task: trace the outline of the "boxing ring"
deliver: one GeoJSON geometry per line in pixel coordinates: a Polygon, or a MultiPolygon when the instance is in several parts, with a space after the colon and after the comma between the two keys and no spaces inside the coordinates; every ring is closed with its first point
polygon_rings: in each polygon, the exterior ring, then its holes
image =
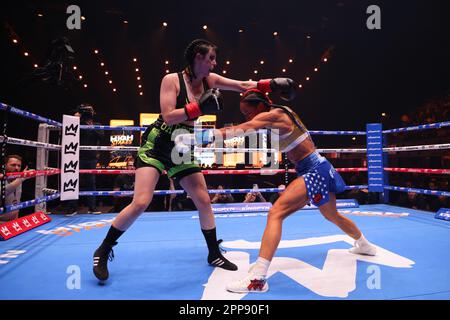
{"type": "MultiPolygon", "coordinates": [[[[450,221],[435,218],[435,213],[398,207],[386,204],[388,191],[406,192],[448,197],[450,192],[389,185],[388,172],[449,175],[450,169],[402,168],[372,167],[354,168],[336,168],[341,172],[367,173],[369,185],[352,185],[348,189],[381,188],[380,204],[360,205],[353,201],[343,201],[338,210],[352,219],[378,249],[378,255],[373,257],[354,255],[347,251],[354,242],[334,225],[326,221],[314,206],[308,206],[289,217],[283,225],[283,237],[269,270],[270,290],[265,294],[246,295],[227,292],[224,285],[231,280],[241,278],[256,259],[267,216],[267,210],[246,211],[229,213],[216,211],[216,224],[226,257],[238,265],[239,270],[234,272],[208,266],[206,259],[206,245],[199,228],[197,211],[144,213],[121,238],[114,250],[116,258],[109,266],[111,277],[105,285],[100,285],[92,273],[92,254],[105,235],[116,214],[66,216],[55,214],[46,215],[45,203],[59,198],[60,191],[47,188],[47,177],[60,174],[60,169],[47,167],[48,152],[60,152],[62,146],[48,143],[49,130],[60,130],[63,124],[1,103],[0,110],[40,122],[38,142],[9,137],[3,132],[2,145],[15,144],[38,148],[36,171],[6,174],[7,179],[22,177],[36,177],[36,199],[2,208],[0,214],[35,205],[35,211],[49,220],[23,233],[0,242],[0,299],[111,300],[314,300],[340,299],[357,300],[450,299],[450,221]]],[[[420,150],[449,150],[450,143],[431,145],[377,148],[383,158],[394,152],[408,152],[420,150]]],[[[289,174],[289,169],[259,170],[204,170],[203,174],[289,174]]],[[[438,129],[450,126],[450,121],[414,127],[380,131],[383,136],[391,133],[438,129]]],[[[369,143],[366,149],[318,149],[322,153],[356,153],[379,159],[380,154],[371,156],[369,143]]],[[[313,135],[369,135],[368,131],[309,131],[313,135]]],[[[80,195],[106,196],[132,194],[128,192],[83,190],[80,195]]],[[[80,170],[80,174],[112,174],[133,173],[124,170],[80,170]]],[[[105,146],[80,146],[81,150],[94,150],[110,151],[124,148],[105,146]]],[[[222,190],[209,190],[210,193],[248,193],[256,189],[226,189],[222,190]]],[[[120,130],[120,127],[95,126],[80,126],[84,130],[120,130]]],[[[155,194],[183,194],[183,190],[158,190],[155,194]]],[[[263,193],[282,191],[277,188],[264,188],[256,190],[263,193]]],[[[144,131],[138,127],[123,127],[127,130],[144,131]]],[[[136,151],[136,147],[129,147],[125,150],[136,151]]]]}

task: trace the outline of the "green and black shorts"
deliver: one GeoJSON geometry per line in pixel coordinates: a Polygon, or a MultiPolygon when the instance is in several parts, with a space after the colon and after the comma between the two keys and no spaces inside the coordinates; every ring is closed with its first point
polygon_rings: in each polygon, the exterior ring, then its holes
{"type": "Polygon", "coordinates": [[[163,120],[161,115],[153,124],[148,127],[142,137],[142,140],[135,165],[136,169],[143,167],[154,167],[161,173],[166,170],[169,178],[180,179],[194,173],[201,172],[201,169],[194,157],[193,152],[189,154],[181,154],[176,151],[172,133],[182,129],[184,133],[194,133],[194,127],[185,124],[167,125],[163,120]]]}

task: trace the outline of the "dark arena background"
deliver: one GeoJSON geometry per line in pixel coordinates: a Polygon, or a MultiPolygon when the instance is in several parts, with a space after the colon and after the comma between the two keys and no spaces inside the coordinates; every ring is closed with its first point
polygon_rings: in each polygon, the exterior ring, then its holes
{"type": "MultiPolygon", "coordinates": [[[[334,300],[450,300],[450,189],[449,185],[450,163],[450,7],[447,1],[364,1],[352,0],[284,1],[114,1],[14,1],[0,3],[0,95],[2,171],[1,175],[0,250],[0,298],[3,302],[17,300],[165,300],[172,316],[206,318],[207,309],[198,309],[194,306],[214,306],[213,315],[225,317],[226,304],[247,305],[229,316],[268,316],[266,308],[277,301],[334,300]],[[213,74],[255,85],[263,79],[288,78],[294,81],[295,98],[287,102],[276,92],[266,93],[275,103],[291,107],[309,131],[317,151],[329,161],[345,182],[346,189],[336,195],[339,215],[353,221],[377,250],[376,256],[349,253],[356,240],[323,217],[312,194],[304,206],[284,220],[281,240],[265,279],[271,285],[267,292],[234,293],[227,290],[227,284],[245,277],[258,256],[265,227],[277,210],[276,200],[295,190],[288,187],[297,180],[296,165],[271,141],[272,132],[261,130],[255,134],[197,146],[194,153],[206,183],[222,255],[238,267],[237,272],[207,264],[209,240],[199,229],[205,218],[180,179],[169,179],[165,168],[155,188],[154,198],[114,247],[115,261],[108,261],[109,279],[101,284],[92,272],[92,257],[120,212],[132,202],[139,145],[146,139],[145,128],[154,126],[161,111],[161,81],[167,75],[185,70],[184,48],[195,39],[205,39],[217,46],[213,74]],[[68,173],[67,142],[71,135],[62,118],[79,119],[79,149],[74,156],[78,167],[68,173]],[[61,200],[73,191],[75,199],[61,200]]],[[[239,108],[243,90],[221,88],[222,111],[202,115],[194,124],[210,130],[234,126],[246,121],[239,108]]],[[[192,193],[204,191],[202,185],[193,185],[192,193]]],[[[283,307],[275,304],[272,315],[283,307]]]]}

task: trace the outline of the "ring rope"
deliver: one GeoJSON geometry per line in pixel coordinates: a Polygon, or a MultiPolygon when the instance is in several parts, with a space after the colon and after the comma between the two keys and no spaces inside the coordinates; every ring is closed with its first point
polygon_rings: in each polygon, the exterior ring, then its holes
{"type": "MultiPolygon", "coordinates": [[[[255,174],[266,175],[285,173],[285,169],[258,169],[236,170],[232,169],[230,170],[224,169],[226,170],[202,170],[203,175],[226,175],[230,174],[243,175],[255,174]]],[[[19,178],[25,178],[56,175],[60,173],[61,169],[50,169],[48,170],[32,170],[28,171],[7,173],[6,176],[8,180],[19,178]]],[[[432,174],[443,174],[445,175],[450,174],[450,169],[436,169],[414,168],[384,168],[384,170],[390,172],[409,173],[432,174]]],[[[114,169],[80,169],[78,173],[83,174],[109,175],[130,174],[135,174],[136,170],[114,169]]],[[[368,168],[336,168],[336,172],[367,172],[368,168]]],[[[289,169],[287,173],[296,173],[296,169],[289,169]]]]}
{"type": "Polygon", "coordinates": [[[408,132],[422,130],[433,129],[437,129],[445,127],[450,126],[450,121],[446,121],[446,122],[435,123],[431,124],[420,125],[411,127],[407,127],[394,129],[386,130],[383,131],[384,134],[394,133],[401,132],[408,132]]]}
{"type": "MultiPolygon", "coordinates": [[[[39,142],[35,141],[22,139],[11,137],[7,137],[6,139],[8,144],[19,145],[29,146],[31,147],[42,148],[52,150],[61,150],[61,145],[39,142]]],[[[4,137],[0,137],[0,142],[4,140],[5,139],[4,137]]]]}
{"type": "Polygon", "coordinates": [[[366,135],[366,132],[362,131],[334,131],[316,130],[309,130],[308,132],[312,135],[366,135]]]}
{"type": "Polygon", "coordinates": [[[256,152],[274,153],[279,151],[277,149],[257,148],[201,148],[195,147],[193,152],[222,152],[235,153],[256,152]]]}
{"type": "Polygon", "coordinates": [[[51,195],[42,197],[27,201],[14,205],[9,205],[5,206],[5,209],[1,208],[0,210],[0,214],[7,213],[11,211],[19,210],[28,207],[34,206],[40,203],[50,201],[59,198],[60,194],[56,193],[51,195]]]}
{"type": "MultiPolygon", "coordinates": [[[[62,146],[54,144],[45,143],[22,139],[11,137],[4,137],[0,136],[0,142],[4,142],[6,138],[7,144],[21,145],[35,147],[39,147],[51,150],[60,150],[62,146]]],[[[254,152],[264,152],[268,153],[279,152],[277,149],[255,148],[195,148],[193,152],[227,152],[231,153],[254,152]]],[[[418,151],[425,150],[439,150],[450,149],[450,143],[445,144],[438,144],[414,146],[396,147],[391,147],[383,148],[384,152],[418,151]]],[[[80,150],[115,151],[138,151],[139,147],[111,146],[80,146],[80,150]]],[[[318,152],[323,153],[366,153],[368,149],[356,148],[351,149],[317,149],[318,152]]]]}
{"type": "Polygon", "coordinates": [[[392,172],[410,173],[414,173],[433,174],[450,174],[450,169],[434,169],[414,168],[384,168],[385,171],[392,172]]]}
{"type": "MultiPolygon", "coordinates": [[[[50,201],[59,198],[60,194],[57,191],[56,193],[36,199],[23,202],[19,204],[6,206],[5,209],[0,208],[0,214],[36,205],[42,202],[50,201]]],[[[438,196],[450,196],[450,192],[446,191],[431,190],[412,188],[393,186],[384,186],[384,189],[396,191],[417,193],[438,196]]],[[[208,193],[237,193],[260,192],[277,192],[285,190],[284,188],[263,188],[261,189],[226,189],[208,190],[208,193]]],[[[83,191],[78,194],[81,196],[108,196],[133,195],[135,191],[83,191]]],[[[184,194],[185,190],[157,190],[153,193],[156,195],[184,194]]],[[[368,185],[358,185],[354,186],[346,186],[346,190],[359,189],[367,189],[368,185]]],[[[58,190],[46,189],[47,193],[49,191],[54,192],[58,190]]]]}
{"type": "MultiPolygon", "coordinates": [[[[10,112],[31,119],[38,121],[47,123],[54,126],[61,127],[62,123],[35,114],[9,105],[8,104],[0,103],[0,110],[10,112]]],[[[416,126],[384,130],[383,133],[388,133],[405,132],[421,130],[432,129],[437,129],[445,127],[450,126],[450,121],[421,125],[416,126]]],[[[117,130],[140,131],[145,131],[146,127],[133,127],[119,126],[115,127],[98,125],[88,126],[83,125],[80,129],[105,130],[117,130]]],[[[309,134],[316,135],[366,135],[366,132],[362,131],[333,131],[315,130],[311,130],[309,134]]]]}
{"type": "Polygon", "coordinates": [[[425,145],[415,146],[395,147],[391,147],[383,148],[383,151],[386,152],[401,151],[399,152],[406,151],[412,151],[431,150],[437,150],[450,149],[450,143],[446,144],[441,144],[425,145]]]}
{"type": "MultiPolygon", "coordinates": [[[[286,189],[284,188],[262,188],[256,189],[250,188],[252,189],[216,189],[208,190],[208,194],[233,194],[252,193],[256,192],[267,193],[273,193],[283,191],[286,189]]],[[[79,196],[112,196],[129,195],[133,195],[135,191],[83,191],[79,192],[79,196]]],[[[183,194],[186,192],[183,190],[155,190],[153,195],[164,195],[179,194],[183,194]]],[[[368,185],[359,185],[355,186],[346,186],[346,190],[361,189],[367,189],[368,185]]]]}
{"type": "Polygon", "coordinates": [[[440,196],[444,196],[448,197],[450,196],[450,192],[446,191],[432,190],[422,189],[416,188],[412,188],[393,186],[384,186],[384,189],[396,191],[405,192],[409,192],[422,194],[440,196]]]}
{"type": "Polygon", "coordinates": [[[12,106],[2,103],[0,103],[0,110],[5,111],[30,119],[41,122],[46,123],[53,126],[62,127],[62,124],[59,122],[43,117],[27,111],[22,110],[12,106]]]}

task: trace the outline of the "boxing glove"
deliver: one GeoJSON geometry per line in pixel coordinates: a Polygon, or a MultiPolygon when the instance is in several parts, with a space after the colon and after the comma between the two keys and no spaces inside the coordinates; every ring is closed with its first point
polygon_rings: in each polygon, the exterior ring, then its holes
{"type": "Polygon", "coordinates": [[[198,102],[192,102],[184,106],[185,111],[189,121],[196,118],[203,114],[216,114],[223,109],[223,106],[220,90],[212,88],[214,89],[208,89],[201,97],[198,102]]]}

